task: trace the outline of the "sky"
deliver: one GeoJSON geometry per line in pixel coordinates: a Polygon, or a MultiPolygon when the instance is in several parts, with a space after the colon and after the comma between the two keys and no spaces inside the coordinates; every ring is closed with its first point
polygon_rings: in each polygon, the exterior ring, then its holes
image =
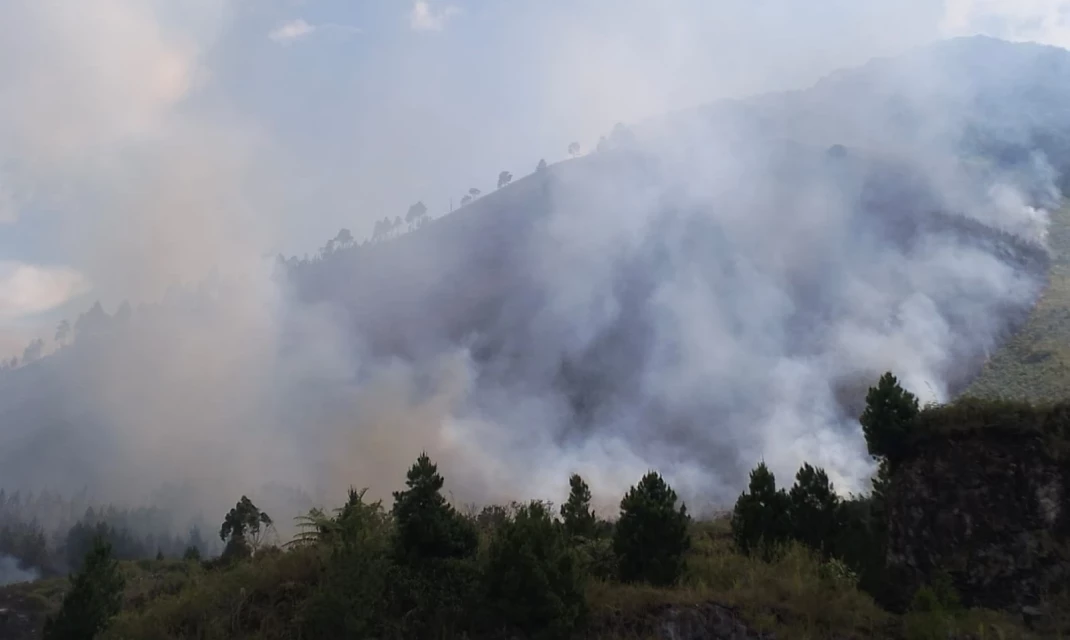
{"type": "Polygon", "coordinates": [[[445,213],[469,187],[490,188],[500,169],[526,175],[540,159],[560,160],[573,140],[589,149],[618,122],[628,123],[723,98],[807,86],[830,71],[946,37],[977,33],[1070,46],[1070,3],[1051,0],[816,0],[806,3],[789,0],[323,0],[17,0],[0,4],[0,353],[17,353],[31,336],[49,336],[59,317],[72,317],[99,298],[111,309],[121,300],[157,299],[172,281],[193,282],[220,266],[248,268],[265,255],[311,253],[344,226],[363,239],[378,217],[400,215],[418,199],[436,216],[445,213]]]}

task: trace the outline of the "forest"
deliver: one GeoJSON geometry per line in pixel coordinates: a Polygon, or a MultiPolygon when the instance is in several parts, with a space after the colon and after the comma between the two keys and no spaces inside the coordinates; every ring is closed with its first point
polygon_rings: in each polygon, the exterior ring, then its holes
{"type": "MultiPolygon", "coordinates": [[[[919,407],[918,400],[889,372],[868,390],[860,424],[877,468],[870,492],[841,498],[823,470],[804,463],[791,486],[779,486],[765,463],[758,463],[730,513],[696,520],[659,472],[648,472],[622,496],[618,514],[593,512],[590,487],[579,474],[569,477],[569,497],[558,508],[542,499],[459,511],[443,494],[444,475],[426,454],[415,461],[389,507],[351,487],[346,503],[333,510],[313,509],[298,519],[299,533],[286,542],[272,537],[273,519],[244,495],[222,519],[216,538],[224,546],[217,556],[195,530],[186,541],[132,536],[126,528],[151,525],[154,514],[88,509],[63,538],[50,544],[37,529],[18,530],[19,498],[7,498],[5,543],[24,568],[46,572],[62,565],[71,576],[23,586],[49,593],[53,600],[44,623],[44,639],[105,638],[602,638],[667,637],[664,625],[695,625],[722,634],[696,637],[878,637],[929,638],[969,637],[979,628],[1003,638],[1034,637],[1020,615],[972,607],[960,597],[948,575],[935,573],[927,584],[909,593],[886,566],[887,522],[886,493],[900,461],[921,442],[941,435],[939,424],[964,424],[961,416],[1027,412],[1026,405],[967,400],[955,405],[919,407]]],[[[71,506],[53,498],[31,501],[57,511],[71,506]]],[[[1056,616],[1046,621],[1049,631],[1069,622],[1056,616]]]]}

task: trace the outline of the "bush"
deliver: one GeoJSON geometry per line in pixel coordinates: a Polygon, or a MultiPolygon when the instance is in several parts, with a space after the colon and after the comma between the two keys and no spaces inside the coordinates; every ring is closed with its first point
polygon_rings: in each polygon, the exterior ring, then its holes
{"type": "Polygon", "coordinates": [[[773,550],[785,542],[790,537],[789,499],[783,490],[777,490],[774,475],[763,462],[751,472],[748,490],[742,493],[734,506],[731,524],[733,539],[738,549],[745,554],[760,552],[767,555],[773,550]]]}
{"type": "Polygon", "coordinates": [[[613,549],[618,558],[620,579],[626,582],[645,581],[655,585],[669,585],[675,583],[685,569],[685,555],[690,548],[691,541],[688,530],[690,519],[685,506],[676,507],[677,496],[657,472],[650,472],[642,478],[638,485],[631,488],[622,500],[620,517],[615,528],[613,549]]]}
{"type": "Polygon", "coordinates": [[[322,581],[305,605],[302,627],[306,635],[314,638],[373,637],[382,632],[388,604],[386,591],[391,572],[389,522],[381,501],[367,503],[363,500],[367,489],[359,491],[350,488],[347,503],[330,518],[316,508],[300,520],[305,531],[296,538],[296,546],[316,544],[330,548],[330,553],[322,581]]]}
{"type": "Polygon", "coordinates": [[[112,618],[120,613],[125,581],[112,554],[111,545],[99,537],[94,540],[92,548],[86,556],[79,573],[71,577],[71,589],[64,598],[60,609],[55,617],[49,617],[45,623],[43,637],[47,640],[82,640],[91,639],[107,628],[112,618]]]}
{"type": "Polygon", "coordinates": [[[393,565],[387,578],[386,591],[388,614],[384,619],[386,627],[384,636],[391,638],[444,638],[465,637],[478,620],[482,619],[480,598],[483,580],[479,565],[474,558],[432,558],[418,566],[406,565],[393,565]]]}
{"type": "Polygon", "coordinates": [[[617,558],[614,552],[612,539],[605,537],[600,537],[593,539],[574,538],[573,542],[583,573],[597,579],[604,580],[611,580],[616,579],[618,572],[618,565],[617,558]]]}
{"type": "Polygon", "coordinates": [[[567,536],[561,525],[553,520],[547,507],[542,502],[534,501],[519,508],[513,519],[500,527],[490,545],[486,570],[486,592],[492,618],[507,628],[534,634],[547,634],[551,637],[565,637],[586,610],[580,566],[568,543],[567,536]]]}

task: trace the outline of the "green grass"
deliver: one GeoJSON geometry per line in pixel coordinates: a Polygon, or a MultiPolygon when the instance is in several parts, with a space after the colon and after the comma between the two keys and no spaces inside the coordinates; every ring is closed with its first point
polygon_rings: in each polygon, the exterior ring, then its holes
{"type": "Polygon", "coordinates": [[[994,398],[1049,403],[1070,398],[1070,207],[1052,213],[1048,240],[1052,259],[1048,286],[1035,306],[1024,327],[994,354],[985,365],[979,375],[967,389],[964,395],[985,398],[994,398]]]}

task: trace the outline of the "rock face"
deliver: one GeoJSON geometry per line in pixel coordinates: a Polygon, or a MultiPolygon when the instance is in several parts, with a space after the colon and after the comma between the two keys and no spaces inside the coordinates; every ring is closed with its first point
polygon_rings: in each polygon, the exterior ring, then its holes
{"type": "Polygon", "coordinates": [[[911,592],[941,570],[949,575],[965,605],[995,608],[1015,608],[1040,602],[1050,590],[1066,584],[1070,574],[1070,468],[1041,435],[1001,426],[932,438],[896,465],[888,495],[888,566],[911,592]]]}

